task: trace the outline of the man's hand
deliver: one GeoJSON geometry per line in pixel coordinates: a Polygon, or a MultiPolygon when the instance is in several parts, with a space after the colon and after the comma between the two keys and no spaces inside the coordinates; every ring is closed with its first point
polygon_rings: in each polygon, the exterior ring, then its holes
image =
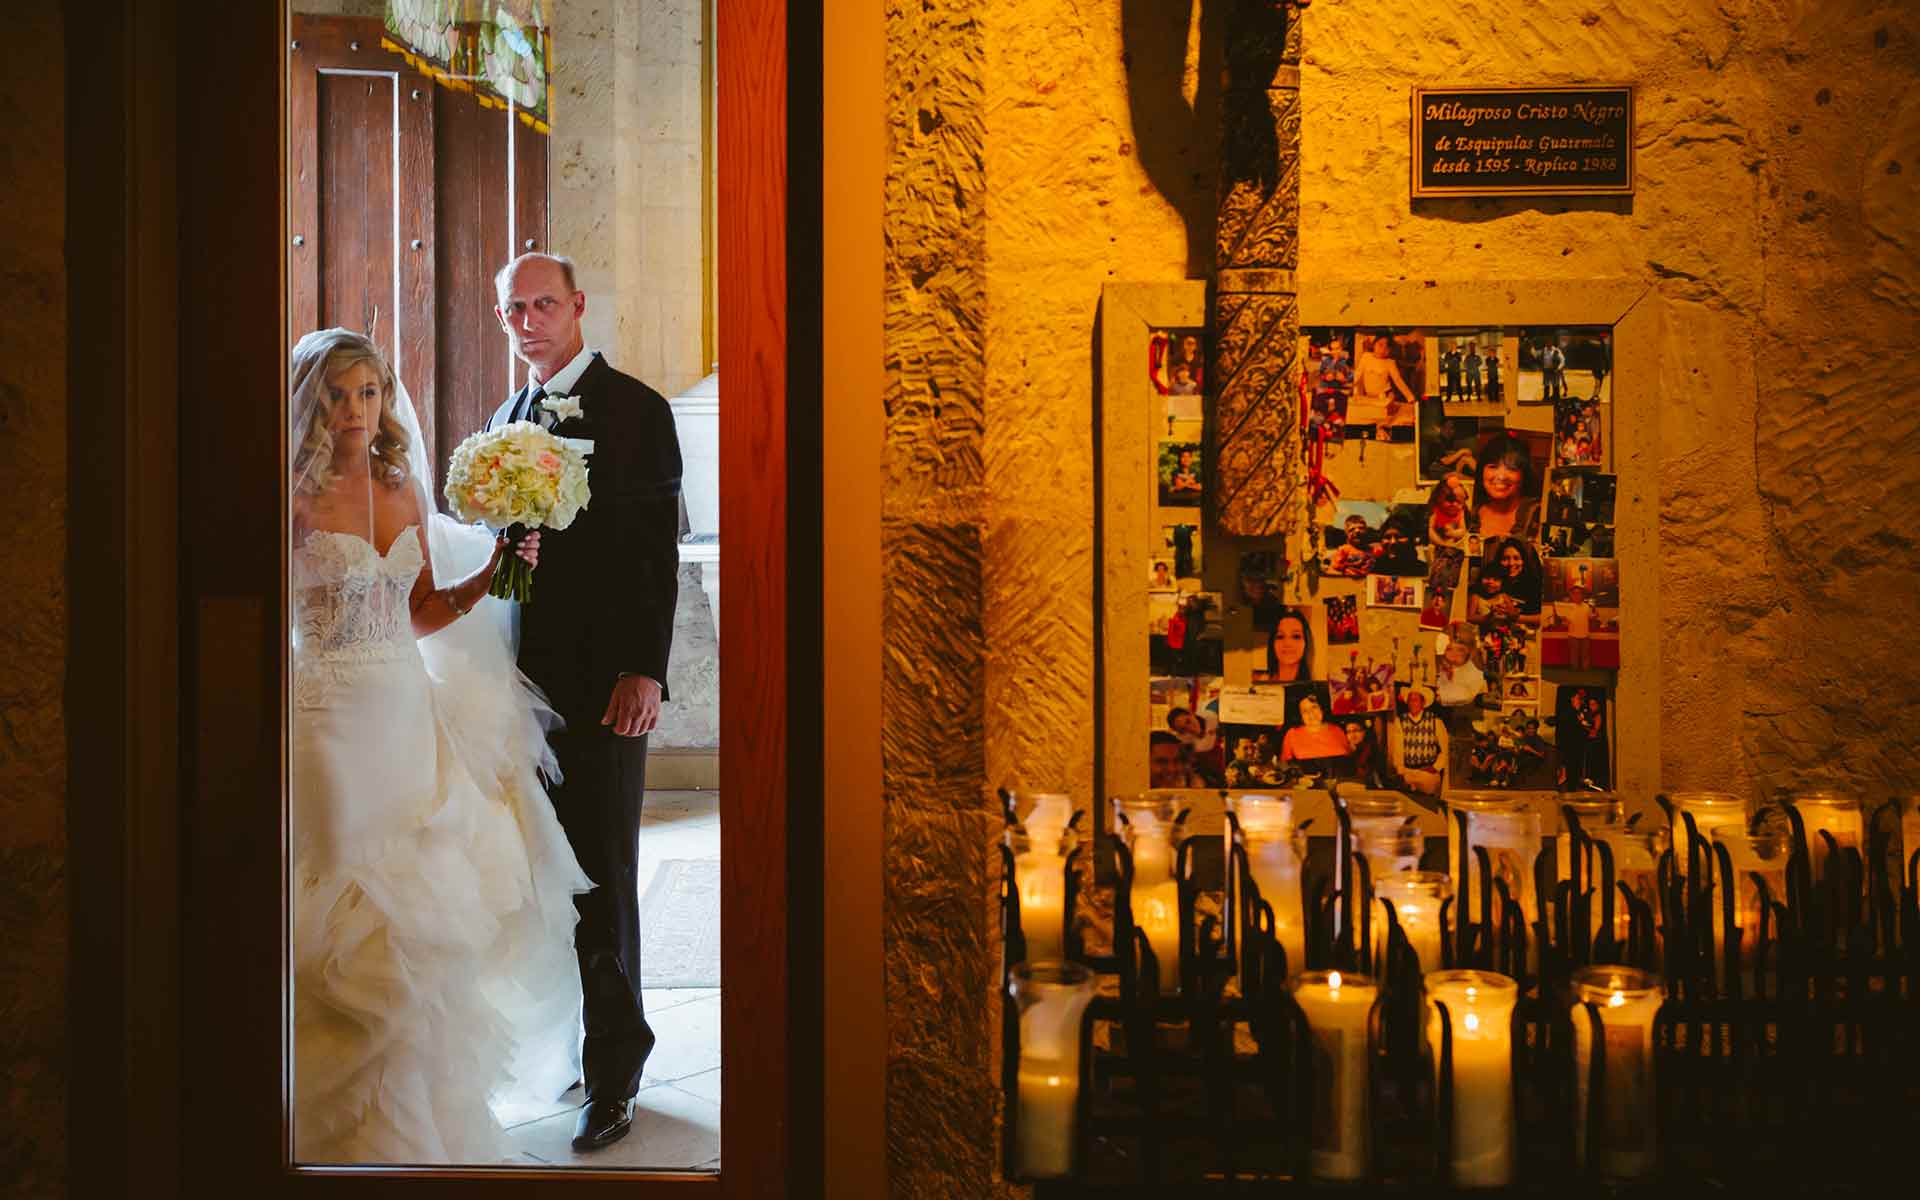
{"type": "Polygon", "coordinates": [[[601,724],[611,726],[616,734],[625,737],[636,737],[649,733],[657,725],[661,702],[661,685],[649,677],[630,674],[617,679],[601,724]]]}

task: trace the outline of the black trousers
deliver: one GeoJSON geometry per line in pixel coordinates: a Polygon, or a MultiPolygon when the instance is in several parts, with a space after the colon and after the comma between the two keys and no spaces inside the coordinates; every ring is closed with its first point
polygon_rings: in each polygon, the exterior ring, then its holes
{"type": "Polygon", "coordinates": [[[647,737],[619,737],[596,723],[573,725],[551,739],[564,779],[549,790],[558,818],[582,868],[596,886],[575,899],[579,917],[575,932],[584,1003],[583,1081],[588,1100],[618,1100],[633,1096],[639,1088],[643,1065],[655,1039],[642,1010],[636,846],[644,794],[647,737]]]}

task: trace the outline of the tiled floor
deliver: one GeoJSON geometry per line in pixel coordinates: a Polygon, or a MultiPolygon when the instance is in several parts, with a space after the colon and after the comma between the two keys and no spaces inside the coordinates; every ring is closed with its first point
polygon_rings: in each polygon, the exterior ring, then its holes
{"type": "MultiPolygon", "coordinates": [[[[603,1151],[577,1154],[569,1146],[577,1108],[585,1100],[577,1090],[554,1104],[552,1113],[515,1125],[508,1131],[520,1163],[603,1169],[642,1168],[717,1172],[720,1152],[720,993],[718,989],[646,990],[643,1002],[658,1041],[645,1069],[631,1134],[603,1151]]],[[[706,859],[719,855],[718,795],[714,792],[648,792],[639,846],[639,891],[643,896],[660,862],[670,859],[706,859]]]]}

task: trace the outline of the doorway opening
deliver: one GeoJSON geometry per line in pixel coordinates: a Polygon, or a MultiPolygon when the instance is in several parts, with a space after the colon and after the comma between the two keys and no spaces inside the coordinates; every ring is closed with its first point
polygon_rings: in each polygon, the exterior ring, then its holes
{"type": "MultiPolygon", "coordinates": [[[[433,476],[425,491],[445,514],[448,463],[467,437],[487,427],[530,382],[530,363],[515,355],[499,315],[498,271],[524,253],[565,255],[586,305],[579,321],[584,347],[657,392],[670,408],[682,471],[674,545],[671,644],[658,723],[649,736],[630,891],[639,929],[639,1001],[655,1039],[635,1090],[631,1131],[605,1147],[574,1148],[585,1086],[542,1097],[516,1095],[489,1105],[504,1137],[484,1164],[713,1172],[719,1170],[719,421],[713,3],[590,6],[558,0],[505,0],[454,6],[394,0],[291,0],[288,94],[288,344],[310,331],[341,327],[371,338],[410,398],[433,476]]],[[[295,705],[295,788],[301,787],[299,710],[295,705]]]]}

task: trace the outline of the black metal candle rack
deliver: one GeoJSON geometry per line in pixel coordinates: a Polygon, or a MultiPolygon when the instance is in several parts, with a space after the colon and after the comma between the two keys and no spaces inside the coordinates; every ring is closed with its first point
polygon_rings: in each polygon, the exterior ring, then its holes
{"type": "MultiPolygon", "coordinates": [[[[1654,1024],[1655,1103],[1661,1172],[1643,1187],[1747,1184],[1768,1188],[1861,1179],[1912,1151],[1920,1112],[1920,847],[1901,847],[1897,803],[1873,813],[1864,854],[1819,830],[1827,851],[1822,879],[1813,880],[1806,827],[1791,805],[1780,806],[1792,832],[1785,896],[1763,895],[1757,930],[1738,926],[1727,847],[1702,841],[1688,813],[1684,875],[1670,847],[1657,861],[1658,912],[1617,878],[1612,849],[1565,808],[1568,878],[1559,880],[1555,850],[1545,843],[1533,861],[1535,912],[1526,912],[1481,845],[1469,877],[1469,813],[1450,811],[1459,833],[1453,877],[1476,879],[1479,919],[1460,924],[1454,896],[1440,905],[1442,965],[1499,971],[1520,983],[1512,1030],[1517,1190],[1557,1193],[1600,1174],[1575,1162],[1572,973],[1584,965],[1629,964],[1662,977],[1667,995],[1654,1024]],[[1728,934],[1715,959],[1714,905],[1728,934]]],[[[1084,1019],[1073,1178],[1038,1182],[1040,1197],[1178,1188],[1180,1196],[1308,1182],[1317,1075],[1309,1026],[1287,983],[1301,968],[1373,974],[1377,956],[1379,997],[1370,1016],[1372,1185],[1417,1190],[1448,1184],[1453,1017],[1424,995],[1420,962],[1390,902],[1379,903],[1340,797],[1330,856],[1310,856],[1301,880],[1306,963],[1289,963],[1229,811],[1230,912],[1203,912],[1192,836],[1177,845],[1180,991],[1162,995],[1153,947],[1131,914],[1132,855],[1113,840],[1112,954],[1089,954],[1074,922],[1084,844],[1067,857],[1065,953],[1094,971],[1102,986],[1084,1019]]],[[[1003,850],[1005,1174],[1016,1179],[1012,1132],[1018,1117],[1019,1024],[1006,972],[1024,956],[1012,854],[1003,850]]],[[[1605,1038],[1592,1039],[1588,1095],[1601,1098],[1608,1081],[1605,1038]]],[[[1600,1146],[1599,1100],[1588,1105],[1588,1146],[1600,1146]]]]}

